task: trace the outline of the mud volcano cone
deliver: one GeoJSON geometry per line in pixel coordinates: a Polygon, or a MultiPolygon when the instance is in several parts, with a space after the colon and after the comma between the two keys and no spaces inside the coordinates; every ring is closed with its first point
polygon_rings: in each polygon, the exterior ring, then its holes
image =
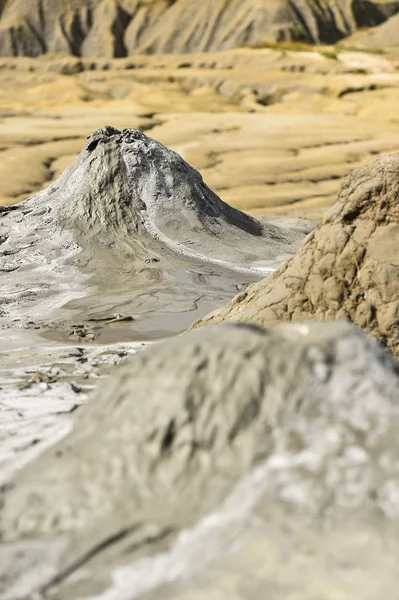
{"type": "Polygon", "coordinates": [[[0,277],[8,278],[1,286],[6,306],[4,324],[24,318],[28,311],[24,309],[28,293],[30,319],[25,318],[24,327],[33,321],[35,326],[66,319],[82,320],[119,314],[152,319],[152,325],[146,324],[140,331],[160,335],[182,331],[193,321],[231,298],[241,286],[268,274],[298,250],[306,232],[297,228],[283,228],[271,223],[263,224],[226,204],[206,186],[200,174],[173,151],[135,129],[118,130],[107,126],[89,136],[86,146],[71,166],[47,189],[18,206],[3,210],[0,216],[1,253],[5,258],[0,277]],[[154,317],[172,312],[187,315],[180,323],[155,322],[154,317]],[[66,307],[78,313],[59,313],[66,307]]]}
{"type": "Polygon", "coordinates": [[[137,130],[118,130],[111,127],[106,127],[90,135],[85,149],[75,163],[49,191],[57,195],[57,202],[60,206],[58,219],[62,224],[81,232],[87,239],[94,236],[104,243],[115,245],[126,240],[127,236],[135,238],[150,236],[175,253],[203,261],[209,261],[219,265],[261,273],[270,270],[268,262],[283,257],[287,252],[287,243],[293,245],[296,240],[286,232],[272,224],[264,226],[253,218],[227,205],[205,185],[199,172],[192,168],[176,153],[137,130]]]}

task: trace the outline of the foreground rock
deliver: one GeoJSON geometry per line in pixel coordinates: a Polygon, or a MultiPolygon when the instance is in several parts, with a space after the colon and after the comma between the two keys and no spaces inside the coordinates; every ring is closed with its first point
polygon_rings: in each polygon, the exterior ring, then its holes
{"type": "MultiPolygon", "coordinates": [[[[18,475],[9,489],[4,488],[1,515],[0,580],[4,598],[23,598],[36,589],[57,594],[56,598],[133,598],[158,586],[190,575],[212,561],[214,569],[227,560],[232,549],[248,543],[254,552],[247,556],[243,573],[254,578],[254,598],[263,598],[266,589],[282,590],[289,581],[292,593],[305,593],[315,573],[311,568],[295,581],[295,572],[302,561],[320,566],[319,557],[311,555],[327,536],[333,568],[339,570],[348,559],[360,580],[364,557],[352,552],[368,534],[373,556],[378,543],[392,541],[391,557],[399,557],[393,538],[399,513],[397,493],[399,483],[397,430],[399,423],[399,371],[397,363],[371,339],[347,323],[283,325],[265,331],[252,325],[221,326],[194,333],[143,351],[117,371],[78,415],[73,432],[18,475]],[[288,542],[291,552],[283,582],[272,566],[288,542]],[[345,539],[342,527],[349,523],[361,538],[345,539]],[[255,550],[275,548],[261,556],[255,550]],[[384,519],[392,520],[385,534],[384,519]],[[302,556],[291,556],[295,546],[302,556]],[[304,554],[307,538],[310,552],[304,554]]],[[[385,564],[386,581],[394,581],[398,561],[385,564]]],[[[369,568],[384,589],[377,562],[369,568]]],[[[222,595],[222,581],[215,583],[222,595]]]]}
{"type": "Polygon", "coordinates": [[[192,168],[177,154],[136,130],[118,130],[107,126],[91,135],[84,150],[54,184],[33,198],[0,214],[1,300],[0,327],[52,328],[58,336],[67,335],[92,341],[105,326],[107,341],[115,328],[114,337],[121,342],[121,324],[127,337],[132,326],[136,337],[159,337],[184,330],[196,314],[202,316],[231,297],[240,287],[268,273],[297,251],[309,228],[284,228],[271,224],[263,224],[226,204],[205,185],[200,174],[192,168]]]}
{"type": "Polygon", "coordinates": [[[193,327],[229,319],[244,321],[253,321],[264,324],[282,320],[299,320],[314,318],[330,320],[347,319],[369,332],[382,343],[390,348],[395,355],[399,356],[399,302],[398,298],[399,264],[399,153],[379,158],[352,173],[343,183],[337,202],[325,220],[311,235],[299,254],[281,268],[268,279],[253,286],[232,300],[228,306],[210,315],[193,327]]]}
{"type": "Polygon", "coordinates": [[[197,0],[92,0],[88,1],[64,0],[4,0],[0,5],[0,55],[23,56],[35,56],[47,53],[69,53],[80,56],[95,56],[120,57],[135,53],[207,51],[218,50],[273,40],[291,39],[312,42],[333,43],[360,28],[379,24],[398,11],[399,5],[398,1],[370,0],[365,3],[356,1],[348,2],[329,0],[322,3],[315,3],[309,0],[280,0],[260,2],[256,0],[203,0],[199,7],[197,0]]]}

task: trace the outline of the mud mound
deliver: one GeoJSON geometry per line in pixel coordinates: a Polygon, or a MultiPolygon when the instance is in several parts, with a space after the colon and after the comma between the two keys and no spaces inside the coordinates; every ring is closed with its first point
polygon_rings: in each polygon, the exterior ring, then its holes
{"type": "MultiPolygon", "coordinates": [[[[104,566],[143,551],[149,552],[184,528],[192,526],[201,516],[215,510],[237,484],[247,486],[246,501],[230,508],[232,527],[240,511],[252,512],[266,486],[281,501],[318,519],[328,512],[330,517],[346,510],[363,510],[377,505],[388,516],[399,516],[395,506],[395,487],[387,483],[397,481],[396,462],[399,450],[397,444],[399,371],[396,362],[369,338],[348,323],[281,325],[269,331],[246,325],[226,325],[197,332],[142,351],[108,380],[91,403],[82,408],[71,434],[18,474],[10,490],[4,490],[4,506],[1,511],[1,531],[4,551],[20,553],[14,568],[14,583],[18,578],[18,564],[39,560],[40,569],[36,568],[36,587],[52,580],[59,583],[72,574],[76,575],[68,584],[78,587],[64,597],[83,597],[78,570],[84,567],[86,584],[104,582],[104,566]],[[263,465],[253,482],[245,480],[255,465],[263,465]],[[347,454],[352,475],[349,479],[341,458],[347,454]],[[349,457],[353,443],[358,445],[353,464],[349,457]],[[55,550],[50,559],[45,549],[48,542],[55,550]],[[355,459],[360,452],[365,459],[355,459]]],[[[202,554],[202,540],[194,538],[196,560],[202,554]]],[[[24,571],[25,585],[33,582],[24,571]]]]}
{"type": "Polygon", "coordinates": [[[80,56],[98,56],[119,57],[136,53],[170,52],[175,53],[220,50],[244,45],[261,43],[267,39],[277,40],[292,39],[313,42],[333,43],[352,33],[359,27],[373,26],[382,23],[399,9],[399,3],[395,1],[375,0],[360,1],[326,0],[322,2],[277,0],[203,0],[200,4],[195,0],[91,0],[84,2],[80,0],[4,0],[0,7],[0,55],[35,55],[64,52],[80,56]]]}
{"type": "Polygon", "coordinates": [[[127,130],[121,131],[108,127],[91,135],[85,150],[76,162],[50,190],[50,194],[57,193],[57,201],[52,197],[52,205],[59,203],[60,208],[56,218],[60,224],[81,232],[83,241],[93,237],[100,238],[103,244],[116,245],[127,235],[147,234],[178,254],[238,269],[263,273],[274,266],[267,261],[280,260],[286,251],[287,245],[296,241],[289,232],[271,224],[262,225],[254,219],[222,202],[204,183],[200,174],[186,163],[179,155],[137,130],[127,130]]]}
{"type": "Polygon", "coordinates": [[[370,333],[399,356],[399,306],[398,297],[399,261],[399,153],[379,158],[350,174],[343,184],[336,203],[324,222],[311,234],[299,254],[282,267],[268,279],[253,286],[230,302],[228,306],[210,315],[203,321],[193,326],[230,319],[266,324],[274,321],[299,320],[310,318],[327,319],[348,319],[370,333]]]}
{"type": "Polygon", "coordinates": [[[94,243],[113,248],[131,243],[138,254],[142,253],[142,243],[137,243],[140,237],[156,240],[173,252],[204,261],[250,272],[268,272],[274,268],[273,261],[282,259],[287,250],[287,244],[295,245],[297,238],[293,232],[268,223],[263,225],[253,218],[227,205],[205,185],[199,172],[192,168],[177,154],[137,130],[119,130],[107,127],[90,135],[86,147],[76,160],[53,185],[24,205],[23,209],[31,221],[37,221],[41,229],[45,224],[50,231],[67,229],[75,232],[81,247],[94,243]],[[37,219],[46,213],[45,223],[37,219]]]}
{"type": "Polygon", "coordinates": [[[4,258],[1,270],[2,310],[0,322],[4,327],[17,323],[26,326],[39,326],[52,320],[69,320],[62,307],[78,310],[77,319],[110,321],[113,314],[136,318],[147,314],[155,323],[149,329],[134,322],[133,329],[148,334],[155,327],[158,332],[176,332],[189,325],[187,314],[215,307],[233,295],[237,288],[269,273],[297,250],[305,234],[299,230],[261,223],[222,202],[204,183],[200,174],[192,168],[177,154],[136,130],[119,130],[107,127],[91,135],[83,152],[54,184],[33,198],[12,209],[3,209],[0,222],[1,252],[4,258]],[[187,315],[181,322],[155,321],[164,312],[187,315]]]}

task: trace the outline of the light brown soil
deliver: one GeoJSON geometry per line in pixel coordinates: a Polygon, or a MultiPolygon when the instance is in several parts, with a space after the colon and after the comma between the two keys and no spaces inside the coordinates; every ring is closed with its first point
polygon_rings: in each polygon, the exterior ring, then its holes
{"type": "Polygon", "coordinates": [[[372,155],[399,148],[399,72],[394,58],[357,52],[341,52],[335,60],[317,52],[242,50],[202,55],[137,57],[110,61],[100,59],[93,61],[62,57],[34,59],[1,59],[0,64],[0,205],[12,204],[36,192],[53,180],[72,162],[88,134],[95,128],[108,124],[118,127],[139,127],[177,151],[202,173],[207,184],[227,202],[241,209],[319,218],[334,201],[341,178],[372,155]]]}

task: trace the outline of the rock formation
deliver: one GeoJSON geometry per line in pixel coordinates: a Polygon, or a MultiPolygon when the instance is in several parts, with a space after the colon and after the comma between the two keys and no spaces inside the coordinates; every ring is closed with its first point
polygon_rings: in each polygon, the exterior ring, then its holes
{"type": "MultiPolygon", "coordinates": [[[[209,551],[218,557],[224,527],[234,532],[237,520],[249,519],[258,504],[273,510],[273,496],[279,505],[290,507],[290,528],[301,521],[300,512],[317,521],[346,519],[345,514],[366,515],[376,510],[385,518],[399,518],[397,498],[399,446],[397,442],[399,369],[397,363],[371,339],[348,323],[279,325],[266,331],[251,325],[224,325],[183,336],[142,351],[129,363],[119,368],[88,405],[80,410],[72,433],[18,474],[9,489],[4,488],[1,514],[0,579],[6,597],[19,598],[37,588],[52,589],[60,584],[67,587],[56,598],[83,598],[91,591],[109,585],[110,570],[115,563],[167,548],[181,529],[201,527],[201,536],[188,534],[179,543],[187,546],[186,558],[182,558],[182,576],[206,560],[203,543],[208,539],[209,551]],[[208,525],[194,525],[206,514],[213,513],[208,525]],[[220,504],[229,496],[230,504],[220,504]]],[[[131,598],[137,596],[138,574],[133,564],[126,586],[127,596],[120,591],[100,598],[131,598]]],[[[159,584],[156,565],[145,580],[147,588],[159,584]]]]}
{"type": "Polygon", "coordinates": [[[350,39],[350,43],[358,46],[362,46],[368,48],[383,48],[391,46],[399,46],[399,14],[395,14],[390,18],[379,26],[355,33],[350,39]]]}
{"type": "Polygon", "coordinates": [[[265,324],[277,321],[301,320],[312,318],[331,320],[338,319],[347,319],[369,332],[377,339],[391,349],[394,354],[399,355],[399,303],[398,296],[399,260],[399,153],[380,157],[353,172],[344,181],[336,203],[324,221],[310,236],[298,255],[284,265],[268,279],[254,285],[231,301],[224,309],[218,310],[196,325],[218,322],[227,319],[255,322],[265,324]]]}
{"type": "MultiPolygon", "coordinates": [[[[1,247],[0,252],[4,259],[0,274],[2,307],[0,325],[43,326],[53,320],[71,319],[71,310],[65,312],[65,305],[78,311],[81,319],[105,319],[116,312],[136,318],[145,315],[156,321],[157,315],[168,313],[161,325],[171,322],[173,313],[181,313],[181,321],[176,319],[169,333],[183,330],[188,326],[187,315],[198,310],[203,314],[233,295],[237,288],[266,274],[297,251],[305,235],[303,231],[260,222],[227,205],[206,186],[200,174],[186,163],[179,155],[137,130],[119,130],[107,126],[91,135],[84,150],[54,184],[31,199],[11,209],[3,209],[0,222],[1,247]]],[[[151,329],[148,324],[140,330],[147,335],[151,329]]],[[[134,327],[137,336],[141,325],[135,321],[134,327]]],[[[161,331],[158,321],[155,330],[161,331]]]]}
{"type": "Polygon", "coordinates": [[[46,53],[66,52],[81,56],[97,56],[118,57],[136,53],[169,52],[179,53],[225,49],[244,45],[261,43],[266,40],[300,39],[304,41],[332,43],[354,32],[357,28],[378,25],[399,10],[398,1],[370,0],[324,0],[316,3],[309,0],[216,0],[203,0],[200,4],[195,0],[91,0],[84,2],[77,0],[4,0],[0,7],[0,55],[24,55],[35,56],[46,53]]]}

